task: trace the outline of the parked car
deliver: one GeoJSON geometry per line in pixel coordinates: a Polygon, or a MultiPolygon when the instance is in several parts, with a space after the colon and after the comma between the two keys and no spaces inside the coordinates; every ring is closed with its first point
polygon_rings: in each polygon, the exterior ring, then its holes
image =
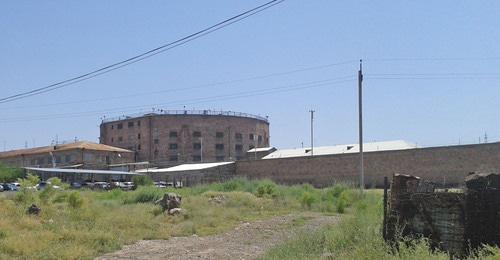
{"type": "Polygon", "coordinates": [[[0,192],[3,192],[4,190],[3,185],[0,185],[0,192]]]}
{"type": "Polygon", "coordinates": [[[167,188],[167,183],[165,182],[159,181],[161,182],[154,182],[154,185],[159,188],[167,188]]]}
{"type": "Polygon", "coordinates": [[[3,190],[6,191],[18,191],[18,187],[13,184],[9,183],[3,183],[5,184],[1,184],[0,186],[2,186],[3,190]]]}
{"type": "Polygon", "coordinates": [[[106,190],[110,189],[110,184],[106,182],[95,182],[94,185],[94,189],[99,189],[106,190]]]}
{"type": "Polygon", "coordinates": [[[120,181],[119,186],[122,190],[130,190],[134,189],[134,185],[133,182],[121,182],[120,181]]]}
{"type": "Polygon", "coordinates": [[[51,184],[50,183],[42,181],[40,182],[36,185],[35,186],[37,190],[41,190],[47,187],[47,185],[51,184]]]}
{"type": "Polygon", "coordinates": [[[82,188],[82,184],[78,182],[73,182],[70,184],[70,188],[74,189],[78,189],[82,188]]]}

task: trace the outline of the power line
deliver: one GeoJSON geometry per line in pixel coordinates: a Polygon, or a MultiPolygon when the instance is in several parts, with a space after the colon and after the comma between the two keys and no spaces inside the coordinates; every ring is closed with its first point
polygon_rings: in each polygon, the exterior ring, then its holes
{"type": "Polygon", "coordinates": [[[46,115],[40,115],[23,118],[15,117],[17,118],[8,118],[0,119],[0,122],[8,123],[11,122],[18,122],[36,120],[56,119],[63,118],[86,116],[112,112],[136,111],[137,109],[146,108],[177,104],[182,104],[186,105],[233,99],[264,95],[313,88],[337,84],[355,80],[353,75],[334,78],[300,83],[278,87],[247,91],[223,95],[218,95],[207,97],[203,97],[191,99],[180,100],[166,103],[124,107],[114,108],[103,110],[86,111],[82,112],[46,115]]]}
{"type": "Polygon", "coordinates": [[[442,62],[449,61],[495,61],[500,60],[500,57],[396,57],[392,58],[373,58],[363,59],[364,62],[390,62],[411,61],[438,61],[442,62]]]}
{"type": "Polygon", "coordinates": [[[308,71],[324,69],[344,65],[351,64],[357,62],[356,60],[347,60],[341,62],[325,64],[307,67],[304,68],[278,72],[268,74],[253,76],[237,79],[216,82],[197,85],[186,87],[163,90],[158,91],[142,92],[127,95],[102,97],[100,98],[75,101],[61,102],[41,105],[27,106],[22,106],[2,108],[3,110],[9,109],[32,108],[37,107],[58,106],[60,105],[77,104],[95,102],[107,100],[114,100],[126,98],[133,98],[146,95],[167,93],[197,89],[243,82],[255,80],[259,80],[269,78],[287,75],[308,71]]]}
{"type": "Polygon", "coordinates": [[[112,71],[132,64],[143,60],[161,53],[194,40],[203,36],[219,30],[225,27],[261,12],[284,1],[285,0],[273,0],[227,19],[194,33],[174,41],[126,59],[75,77],[65,80],[43,87],[20,93],[2,98],[0,98],[0,104],[37,95],[75,84],[82,81],[87,80],[112,71]]]}

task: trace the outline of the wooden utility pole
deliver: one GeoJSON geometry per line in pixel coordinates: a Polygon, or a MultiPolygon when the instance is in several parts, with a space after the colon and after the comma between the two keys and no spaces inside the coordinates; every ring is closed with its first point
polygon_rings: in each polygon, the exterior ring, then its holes
{"type": "Polygon", "coordinates": [[[360,178],[360,187],[361,193],[363,193],[364,185],[364,172],[363,151],[363,137],[362,116],[362,83],[363,79],[362,68],[362,60],[360,60],[360,65],[358,73],[358,94],[359,116],[359,150],[360,160],[359,164],[360,178]]]}

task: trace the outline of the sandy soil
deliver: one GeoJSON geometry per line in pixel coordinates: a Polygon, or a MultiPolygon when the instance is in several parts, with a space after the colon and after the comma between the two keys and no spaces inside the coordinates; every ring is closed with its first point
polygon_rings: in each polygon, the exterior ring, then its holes
{"type": "Polygon", "coordinates": [[[278,245],[304,232],[312,232],[316,229],[322,226],[338,222],[338,217],[334,216],[325,216],[313,213],[300,213],[276,217],[270,219],[247,223],[242,223],[234,229],[225,233],[203,237],[199,237],[195,235],[187,237],[174,237],[168,240],[143,240],[131,245],[124,246],[122,250],[98,257],[97,259],[255,259],[261,256],[268,250],[274,246],[278,245]]]}

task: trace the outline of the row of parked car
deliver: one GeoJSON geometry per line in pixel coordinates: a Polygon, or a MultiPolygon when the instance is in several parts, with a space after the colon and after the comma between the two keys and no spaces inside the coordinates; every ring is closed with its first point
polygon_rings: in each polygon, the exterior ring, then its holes
{"type": "MultiPolygon", "coordinates": [[[[124,182],[120,181],[108,182],[97,182],[87,181],[82,183],[78,182],[74,182],[70,184],[70,188],[75,189],[86,188],[94,190],[109,190],[117,188],[124,190],[133,190],[135,187],[133,182],[124,182]]],[[[19,183],[0,183],[0,192],[7,191],[18,191],[20,187],[19,183]]],[[[160,188],[175,187],[182,187],[182,182],[154,182],[155,186],[160,188]]],[[[40,190],[50,185],[50,182],[41,181],[35,186],[30,188],[40,190]]],[[[55,189],[59,189],[62,187],[56,186],[51,187],[55,189]]]]}

